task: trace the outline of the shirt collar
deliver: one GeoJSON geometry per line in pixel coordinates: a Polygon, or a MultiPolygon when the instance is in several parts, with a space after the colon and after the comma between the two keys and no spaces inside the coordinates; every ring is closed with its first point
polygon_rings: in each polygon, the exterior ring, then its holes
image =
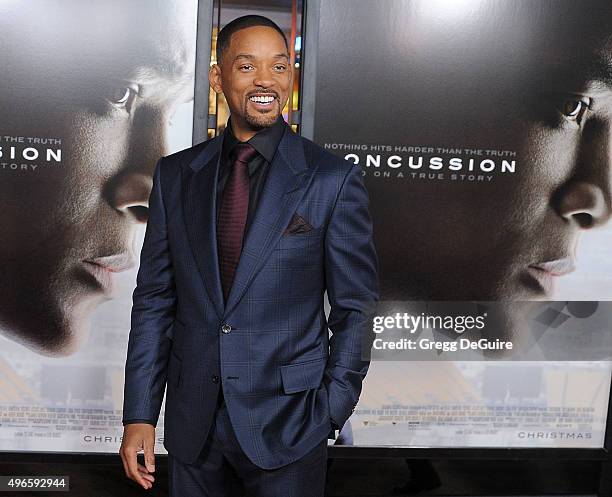
{"type": "MultiPolygon", "coordinates": [[[[247,142],[255,148],[259,154],[263,156],[266,161],[270,163],[272,162],[277,149],[285,130],[286,124],[282,116],[279,116],[275,122],[271,126],[263,128],[259,131],[250,139],[247,142]]],[[[228,157],[230,152],[234,146],[240,142],[235,136],[232,130],[230,116],[224,133],[223,144],[224,157],[228,157]]]]}

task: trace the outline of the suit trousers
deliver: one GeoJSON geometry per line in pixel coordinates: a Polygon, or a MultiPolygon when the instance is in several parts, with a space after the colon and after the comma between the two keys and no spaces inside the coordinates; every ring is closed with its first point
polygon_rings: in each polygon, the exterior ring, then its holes
{"type": "Polygon", "coordinates": [[[186,464],[169,454],[168,459],[169,497],[324,497],[327,466],[327,438],[303,457],[280,468],[269,470],[260,468],[251,462],[241,449],[232,426],[224,399],[220,392],[218,404],[213,423],[200,455],[194,464],[186,464]]]}

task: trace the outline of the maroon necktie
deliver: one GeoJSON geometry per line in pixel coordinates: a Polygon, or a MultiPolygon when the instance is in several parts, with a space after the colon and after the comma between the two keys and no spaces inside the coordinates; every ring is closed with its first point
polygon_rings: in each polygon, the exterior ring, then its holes
{"type": "Polygon", "coordinates": [[[248,211],[249,199],[249,183],[248,164],[258,153],[249,143],[238,143],[232,150],[231,157],[233,157],[232,166],[229,177],[223,191],[217,230],[219,263],[222,286],[225,300],[227,300],[241,252],[248,211]]]}

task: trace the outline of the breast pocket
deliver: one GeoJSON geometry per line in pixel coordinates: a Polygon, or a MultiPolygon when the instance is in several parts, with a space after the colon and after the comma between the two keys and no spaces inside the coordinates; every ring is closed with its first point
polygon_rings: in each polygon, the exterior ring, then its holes
{"type": "Polygon", "coordinates": [[[288,250],[296,248],[302,248],[315,247],[319,246],[323,238],[324,230],[322,226],[303,233],[287,234],[282,235],[276,247],[276,250],[288,250]]]}

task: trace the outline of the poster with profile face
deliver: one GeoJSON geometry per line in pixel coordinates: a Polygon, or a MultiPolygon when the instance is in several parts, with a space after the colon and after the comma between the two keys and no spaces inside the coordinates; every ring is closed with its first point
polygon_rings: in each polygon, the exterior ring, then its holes
{"type": "Polygon", "coordinates": [[[389,0],[384,8],[364,0],[322,0],[319,17],[313,140],[331,152],[360,166],[369,193],[380,272],[379,323],[388,318],[397,333],[388,341],[389,327],[376,331],[378,342],[357,408],[350,419],[351,444],[362,446],[491,447],[603,448],[612,367],[610,349],[612,305],[612,222],[612,7],[607,1],[591,1],[389,0]],[[472,333],[477,340],[461,339],[456,325],[460,313],[463,321],[489,320],[485,330],[472,333]],[[434,321],[415,334],[403,317],[434,321]],[[514,350],[491,350],[509,344],[514,350]],[[442,319],[452,317],[448,328],[442,319]]]}
{"type": "MultiPolygon", "coordinates": [[[[191,146],[193,110],[197,0],[129,0],[121,2],[44,1],[1,2],[0,7],[0,117],[0,231],[3,235],[0,257],[0,451],[118,452],[122,430],[123,381],[132,299],[145,227],[154,166],[160,157],[191,146]]],[[[161,439],[155,449],[164,452],[161,439]]]]}

